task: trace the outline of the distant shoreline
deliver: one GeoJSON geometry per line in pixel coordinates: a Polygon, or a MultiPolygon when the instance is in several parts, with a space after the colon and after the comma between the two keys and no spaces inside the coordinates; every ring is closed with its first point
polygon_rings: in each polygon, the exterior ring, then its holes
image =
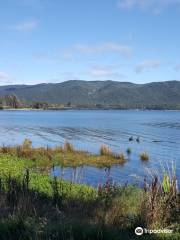
{"type": "Polygon", "coordinates": [[[29,108],[19,108],[15,109],[11,108],[6,108],[8,109],[0,109],[0,111],[59,111],[76,110],[102,110],[100,111],[105,110],[113,110],[130,111],[180,111],[180,109],[146,109],[136,108],[138,109],[132,108],[127,109],[117,108],[56,108],[52,109],[54,108],[45,109],[39,108],[41,109],[29,108]]]}
{"type": "Polygon", "coordinates": [[[45,109],[52,110],[81,109],[86,109],[90,110],[93,109],[97,110],[101,109],[110,110],[114,109],[123,110],[135,109],[142,110],[180,110],[180,81],[153,82],[145,84],[138,84],[127,82],[109,81],[111,80],[103,81],[89,81],[72,80],[63,82],[51,84],[39,84],[30,86],[28,85],[13,85],[0,87],[0,108],[19,109],[45,109]]]}

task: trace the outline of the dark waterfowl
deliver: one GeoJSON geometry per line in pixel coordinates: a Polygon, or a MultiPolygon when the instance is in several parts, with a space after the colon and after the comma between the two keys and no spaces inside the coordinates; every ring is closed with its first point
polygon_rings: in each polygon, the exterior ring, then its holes
{"type": "Polygon", "coordinates": [[[132,135],[129,139],[129,141],[133,141],[133,137],[132,135]]]}

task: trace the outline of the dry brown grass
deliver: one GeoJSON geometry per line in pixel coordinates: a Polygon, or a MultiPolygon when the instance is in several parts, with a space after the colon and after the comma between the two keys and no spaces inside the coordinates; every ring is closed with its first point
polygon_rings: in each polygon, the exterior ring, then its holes
{"type": "Polygon", "coordinates": [[[100,155],[105,156],[111,156],[112,154],[112,152],[109,146],[105,145],[102,145],[100,148],[100,155]]]}
{"type": "Polygon", "coordinates": [[[105,145],[102,145],[100,148],[100,156],[105,157],[106,157],[106,162],[111,162],[113,161],[119,164],[124,164],[126,160],[125,157],[126,156],[122,153],[118,154],[117,153],[113,153],[109,146],[105,145]]]}
{"type": "Polygon", "coordinates": [[[32,147],[32,142],[26,138],[22,145],[11,147],[6,147],[4,146],[0,148],[0,153],[5,154],[9,154],[21,158],[25,158],[31,160],[30,165],[33,160],[34,167],[50,167],[53,165],[60,165],[66,167],[74,167],[86,165],[98,167],[109,167],[115,164],[124,164],[126,161],[124,154],[117,154],[112,152],[109,147],[105,146],[101,146],[100,154],[91,154],[85,151],[76,150],[72,144],[66,141],[63,147],[59,146],[54,148],[46,147],[32,147]]]}
{"type": "MultiPolygon", "coordinates": [[[[166,227],[173,219],[178,219],[179,214],[180,210],[179,200],[180,200],[178,195],[177,184],[176,175],[174,174],[171,179],[170,177],[168,180],[168,185],[165,183],[158,178],[158,176],[154,176],[150,183],[145,182],[144,194],[142,196],[142,200],[140,210],[140,215],[142,219],[141,219],[144,224],[150,228],[166,227]]],[[[164,176],[165,178],[166,176],[166,172],[164,176]]]]}
{"type": "Polygon", "coordinates": [[[145,152],[144,152],[140,154],[140,159],[143,161],[148,161],[149,159],[149,155],[145,152]]]}
{"type": "Polygon", "coordinates": [[[65,152],[75,152],[75,148],[74,148],[73,144],[69,143],[71,142],[65,141],[64,146],[63,148],[65,152]]]}

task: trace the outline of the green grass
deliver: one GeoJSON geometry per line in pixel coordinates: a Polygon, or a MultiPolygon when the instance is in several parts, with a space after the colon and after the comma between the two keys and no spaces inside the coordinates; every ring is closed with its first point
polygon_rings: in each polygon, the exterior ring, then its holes
{"type": "Polygon", "coordinates": [[[32,168],[31,160],[24,158],[20,158],[7,154],[0,154],[0,180],[1,184],[0,191],[1,192],[0,209],[7,209],[5,216],[0,216],[0,235],[5,239],[13,235],[17,236],[22,235],[24,239],[35,239],[36,234],[44,239],[46,235],[53,238],[54,234],[58,236],[63,235],[63,239],[68,239],[73,236],[73,239],[108,239],[107,236],[111,236],[116,237],[113,239],[119,239],[119,233],[120,229],[117,226],[113,227],[113,225],[121,224],[122,228],[129,225],[128,218],[129,214],[137,215],[137,206],[140,190],[131,186],[123,189],[112,187],[111,189],[103,188],[103,192],[99,193],[99,190],[83,184],[74,184],[67,181],[50,178],[48,173],[38,173],[32,168]],[[117,214],[112,215],[112,211],[117,210],[117,214]],[[122,214],[120,222],[118,214],[122,214]],[[27,168],[29,169],[27,178],[27,168]],[[24,187],[28,184],[28,188],[24,187]]]}
{"type": "MultiPolygon", "coordinates": [[[[12,156],[10,155],[0,155],[0,175],[1,177],[6,176],[6,177],[10,175],[10,176],[16,178],[20,182],[23,178],[23,174],[25,174],[27,168],[31,168],[33,166],[34,168],[34,165],[30,162],[33,160],[29,160],[12,156]]],[[[46,194],[48,196],[52,196],[52,178],[49,177],[48,173],[44,172],[45,173],[38,173],[34,171],[33,167],[31,171],[30,169],[30,181],[29,183],[30,189],[37,190],[38,192],[46,194]]],[[[67,195],[71,194],[71,197],[79,197],[81,192],[82,197],[85,198],[89,195],[92,197],[96,192],[97,191],[93,188],[86,185],[81,184],[73,184],[67,181],[61,180],[59,180],[58,183],[59,188],[63,189],[63,193],[67,195]]]]}

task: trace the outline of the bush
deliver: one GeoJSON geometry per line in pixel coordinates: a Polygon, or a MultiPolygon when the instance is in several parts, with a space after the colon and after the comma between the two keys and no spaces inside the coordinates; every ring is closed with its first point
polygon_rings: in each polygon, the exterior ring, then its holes
{"type": "Polygon", "coordinates": [[[143,161],[148,161],[149,159],[149,155],[146,153],[144,152],[140,154],[140,159],[143,161]]]}

